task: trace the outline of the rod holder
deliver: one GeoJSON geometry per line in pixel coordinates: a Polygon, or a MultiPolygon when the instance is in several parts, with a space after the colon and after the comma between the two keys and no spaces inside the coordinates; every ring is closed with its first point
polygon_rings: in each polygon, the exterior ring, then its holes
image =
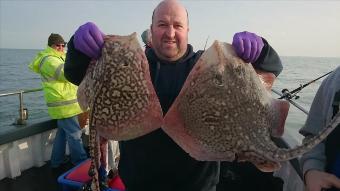
{"type": "Polygon", "coordinates": [[[19,117],[16,121],[15,124],[18,125],[24,125],[28,122],[25,121],[28,119],[28,112],[27,108],[24,108],[23,101],[23,95],[24,91],[20,91],[19,96],[19,117]]]}

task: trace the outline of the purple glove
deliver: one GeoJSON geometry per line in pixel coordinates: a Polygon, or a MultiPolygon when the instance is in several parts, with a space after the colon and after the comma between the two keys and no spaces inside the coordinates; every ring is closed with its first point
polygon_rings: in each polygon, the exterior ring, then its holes
{"type": "Polygon", "coordinates": [[[79,27],[76,32],[75,32],[73,41],[75,48],[85,54],[91,58],[95,58],[96,59],[100,56],[102,47],[103,47],[104,41],[104,35],[94,23],[90,22],[87,23],[79,27]]]}
{"type": "Polygon", "coordinates": [[[259,57],[261,52],[264,45],[262,38],[253,33],[252,33],[245,31],[244,32],[236,33],[233,38],[232,46],[233,46],[237,55],[246,62],[254,63],[258,58],[259,57]]]}

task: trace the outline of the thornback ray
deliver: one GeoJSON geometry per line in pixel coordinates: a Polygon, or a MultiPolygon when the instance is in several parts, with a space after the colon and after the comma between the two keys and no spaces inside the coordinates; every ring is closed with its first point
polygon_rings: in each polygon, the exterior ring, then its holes
{"type": "Polygon", "coordinates": [[[79,104],[83,110],[89,110],[90,144],[91,166],[88,173],[92,176],[91,190],[100,191],[98,172],[100,164],[100,155],[99,136],[109,139],[116,140],[126,140],[135,138],[146,134],[160,127],[163,122],[163,116],[160,104],[152,84],[149,71],[149,66],[145,54],[137,40],[136,33],[127,36],[108,35],[104,39],[104,45],[101,56],[97,61],[92,61],[89,66],[85,76],[78,89],[77,95],[79,104]]]}
{"type": "Polygon", "coordinates": [[[98,135],[113,140],[126,140],[138,137],[148,133],[160,127],[163,121],[163,116],[160,104],[152,84],[149,71],[149,66],[145,54],[137,40],[136,32],[128,36],[107,35],[104,39],[104,46],[102,49],[102,55],[97,62],[90,65],[85,76],[78,89],[78,98],[80,106],[85,110],[89,108],[91,114],[93,127],[97,130],[98,135]]]}
{"type": "Polygon", "coordinates": [[[270,136],[280,137],[283,133],[283,129],[289,108],[289,101],[272,98],[269,91],[275,77],[263,71],[255,71],[251,65],[238,58],[230,44],[215,41],[213,45],[202,55],[190,73],[179,95],[165,116],[163,130],[182,148],[194,158],[198,160],[217,161],[250,161],[262,171],[274,171],[280,168],[280,162],[294,158],[306,152],[325,138],[338,124],[340,119],[336,120],[316,137],[293,149],[285,149],[277,147],[270,136]]]}

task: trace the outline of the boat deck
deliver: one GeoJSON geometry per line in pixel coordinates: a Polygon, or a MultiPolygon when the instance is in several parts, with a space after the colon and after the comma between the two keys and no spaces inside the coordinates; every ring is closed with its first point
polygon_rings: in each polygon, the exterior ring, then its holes
{"type": "MultiPolygon", "coordinates": [[[[0,166],[1,171],[0,176],[0,191],[62,191],[61,187],[57,180],[59,176],[73,167],[73,165],[69,162],[56,169],[51,169],[49,160],[52,147],[52,135],[57,126],[55,120],[40,119],[35,121],[29,121],[28,125],[20,126],[16,126],[12,125],[0,130],[0,164],[3,166],[0,166]],[[21,145],[25,145],[25,147],[21,149],[21,145]],[[30,166],[40,166],[38,167],[32,167],[28,168],[30,166]],[[40,159],[35,162],[35,158],[40,159]],[[21,170],[25,168],[28,170],[21,170]]],[[[84,134],[83,140],[85,145],[87,145],[87,136],[84,134]]],[[[85,147],[86,151],[88,152],[88,147],[85,147]]]]}
{"type": "Polygon", "coordinates": [[[73,167],[71,163],[67,163],[58,169],[54,169],[50,168],[50,164],[46,162],[46,164],[40,167],[34,167],[24,171],[22,173],[20,176],[13,179],[9,178],[5,178],[0,181],[0,190],[3,191],[61,191],[62,189],[59,183],[58,185],[57,179],[60,175],[73,167]]]}

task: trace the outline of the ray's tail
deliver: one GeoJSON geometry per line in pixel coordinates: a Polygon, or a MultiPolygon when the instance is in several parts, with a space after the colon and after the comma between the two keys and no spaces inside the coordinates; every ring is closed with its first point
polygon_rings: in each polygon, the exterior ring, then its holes
{"type": "Polygon", "coordinates": [[[89,112],[89,127],[90,135],[89,140],[90,146],[90,150],[89,155],[90,153],[91,163],[90,168],[88,173],[91,178],[92,176],[92,180],[90,186],[91,190],[96,191],[100,191],[100,187],[98,171],[99,167],[100,160],[98,154],[100,152],[99,149],[98,139],[97,135],[97,131],[95,128],[95,122],[94,117],[92,112],[89,112]]]}
{"type": "Polygon", "coordinates": [[[280,148],[273,152],[268,152],[265,156],[269,159],[276,161],[286,161],[296,157],[305,153],[312,149],[315,146],[324,140],[336,127],[340,128],[340,112],[338,112],[334,117],[331,122],[316,135],[311,137],[308,137],[304,139],[302,145],[300,145],[292,149],[286,149],[280,148]]]}

